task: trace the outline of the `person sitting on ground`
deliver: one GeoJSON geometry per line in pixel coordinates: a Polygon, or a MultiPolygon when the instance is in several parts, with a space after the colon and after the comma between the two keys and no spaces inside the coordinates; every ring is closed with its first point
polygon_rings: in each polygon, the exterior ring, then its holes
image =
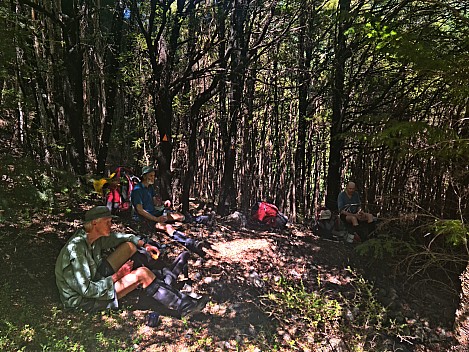
{"type": "Polygon", "coordinates": [[[356,186],[354,182],[348,182],[344,191],[341,192],[338,197],[338,208],[340,215],[340,219],[345,222],[352,225],[354,229],[354,234],[358,235],[357,229],[360,222],[366,222],[369,224],[373,223],[373,215],[369,213],[364,212],[361,208],[361,202],[359,194],[356,189],[356,186]]]}
{"type": "Polygon", "coordinates": [[[318,236],[330,239],[336,238],[339,239],[345,239],[345,236],[343,232],[339,230],[336,216],[333,216],[332,212],[328,209],[322,209],[316,222],[313,230],[318,236]]]}
{"type": "Polygon", "coordinates": [[[56,263],[55,270],[56,282],[61,300],[65,308],[81,309],[91,313],[109,308],[114,309],[118,308],[120,299],[135,289],[140,288],[157,303],[176,312],[182,317],[188,317],[202,310],[208,301],[208,297],[204,296],[197,300],[180,292],[173,287],[174,277],[183,269],[188,253],[179,257],[168,278],[157,278],[154,273],[148,267],[135,265],[134,260],[140,251],[145,251],[156,258],[159,254],[159,249],[155,246],[146,243],[136,235],[111,232],[112,218],[111,211],[105,206],[98,206],[86,211],[83,228],[78,230],[68,241],[59,253],[56,263]],[[115,249],[112,253],[105,257],[104,253],[105,249],[115,249]]]}
{"type": "Polygon", "coordinates": [[[166,213],[164,209],[171,207],[170,200],[165,201],[163,207],[161,207],[161,197],[157,196],[154,187],[156,170],[151,166],[146,166],[142,168],[142,175],[141,182],[136,185],[131,194],[131,200],[134,211],[133,217],[136,222],[142,223],[151,228],[155,228],[159,231],[165,232],[172,238],[183,245],[191,251],[203,257],[207,254],[202,249],[208,245],[203,241],[199,241],[189,238],[183,233],[174,229],[174,227],[166,222],[185,221],[185,216],[176,212],[170,212],[166,213]]]}

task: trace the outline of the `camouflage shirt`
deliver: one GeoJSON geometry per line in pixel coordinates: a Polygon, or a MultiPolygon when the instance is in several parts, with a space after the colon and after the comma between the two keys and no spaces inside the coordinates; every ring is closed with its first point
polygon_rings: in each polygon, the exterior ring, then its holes
{"type": "Polygon", "coordinates": [[[61,300],[66,308],[78,308],[84,299],[109,300],[114,299],[115,291],[112,276],[107,277],[103,277],[96,275],[98,267],[103,259],[103,250],[115,247],[121,243],[126,242],[131,242],[138,246],[139,237],[131,234],[112,233],[108,236],[98,238],[91,246],[87,241],[85,230],[81,229],[72,236],[61,250],[57,259],[55,269],[56,282],[61,300]]]}

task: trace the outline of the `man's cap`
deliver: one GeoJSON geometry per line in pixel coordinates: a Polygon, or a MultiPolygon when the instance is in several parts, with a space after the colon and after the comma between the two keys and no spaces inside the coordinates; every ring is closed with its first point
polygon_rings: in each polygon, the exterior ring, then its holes
{"type": "Polygon", "coordinates": [[[107,218],[114,217],[111,213],[107,206],[97,206],[93,208],[92,208],[85,213],[85,217],[84,221],[87,222],[98,219],[103,218],[107,218]]]}
{"type": "Polygon", "coordinates": [[[144,166],[142,169],[142,171],[141,176],[142,176],[148,173],[152,172],[156,172],[155,168],[152,166],[144,166]]]}
{"type": "Polygon", "coordinates": [[[321,220],[325,220],[330,219],[332,214],[331,215],[331,211],[327,209],[322,209],[324,210],[321,210],[319,218],[321,220]]]}

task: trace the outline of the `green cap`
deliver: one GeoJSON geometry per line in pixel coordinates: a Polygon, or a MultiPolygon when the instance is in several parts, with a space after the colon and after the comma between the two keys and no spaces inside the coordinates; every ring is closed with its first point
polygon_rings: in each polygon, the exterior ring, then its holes
{"type": "Polygon", "coordinates": [[[85,213],[85,222],[87,222],[98,219],[103,218],[107,218],[114,217],[111,213],[111,211],[106,207],[108,206],[97,206],[93,208],[92,208],[85,213]]]}
{"type": "Polygon", "coordinates": [[[142,174],[141,174],[142,176],[146,174],[151,172],[155,172],[156,171],[154,167],[152,166],[144,166],[142,169],[142,174]]]}

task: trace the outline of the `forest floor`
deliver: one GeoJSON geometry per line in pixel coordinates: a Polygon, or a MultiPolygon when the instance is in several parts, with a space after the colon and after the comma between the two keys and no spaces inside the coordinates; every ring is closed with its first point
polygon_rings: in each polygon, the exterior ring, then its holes
{"type": "MultiPolygon", "coordinates": [[[[0,250],[3,278],[11,292],[10,320],[19,319],[32,329],[53,329],[47,335],[49,350],[55,350],[50,343],[52,338],[58,351],[60,335],[65,329],[74,341],[75,350],[106,350],[105,346],[93,348],[82,342],[76,330],[91,329],[97,337],[102,329],[107,337],[105,344],[112,340],[120,347],[109,347],[109,350],[162,351],[437,351],[449,351],[455,344],[451,331],[458,302],[458,286],[457,273],[448,276],[446,280],[412,279],[393,269],[386,260],[359,256],[356,245],[318,238],[308,228],[292,226],[281,232],[257,231],[226,223],[221,218],[212,226],[190,226],[185,229],[191,236],[207,239],[213,246],[204,259],[194,256],[190,261],[190,274],[193,293],[210,295],[211,301],[202,312],[187,321],[163,314],[158,326],[150,327],[145,324],[148,313],[156,309],[138,292],[123,299],[124,306],[115,314],[101,314],[92,320],[92,326],[75,325],[81,319],[91,319],[84,313],[69,313],[61,310],[54,278],[54,264],[59,251],[69,237],[81,224],[80,220],[86,206],[56,215],[36,214],[28,224],[0,222],[0,250]],[[307,293],[316,292],[316,316],[311,317],[312,308],[301,303],[295,307],[294,301],[312,299],[307,293]],[[333,301],[344,303],[335,319],[327,321],[323,314],[334,315],[327,303],[333,301]],[[25,322],[25,307],[36,312],[37,307],[43,308],[30,323],[25,322]],[[391,334],[392,326],[384,321],[390,321],[399,328],[395,334],[391,334]],[[383,311],[386,318],[380,324],[377,318],[383,311]],[[49,325],[54,321],[65,326],[53,328],[49,325]]],[[[44,342],[36,341],[33,335],[23,346],[25,351],[44,349],[44,342]]],[[[176,245],[170,245],[167,259],[174,257],[182,249],[176,245]]],[[[116,227],[126,230],[126,223],[116,221],[116,227]]],[[[5,329],[6,319],[4,315],[0,328],[5,329]]],[[[160,237],[160,241],[169,243],[165,237],[160,237]]],[[[8,350],[8,344],[4,343],[4,350],[8,350]]]]}

